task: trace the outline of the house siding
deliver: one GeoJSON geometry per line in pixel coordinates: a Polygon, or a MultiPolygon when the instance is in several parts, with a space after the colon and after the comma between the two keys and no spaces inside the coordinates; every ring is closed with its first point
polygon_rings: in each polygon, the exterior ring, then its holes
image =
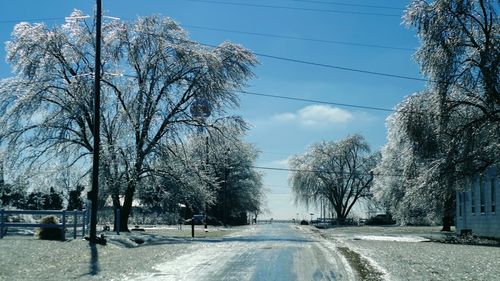
{"type": "Polygon", "coordinates": [[[469,186],[466,187],[463,192],[456,192],[456,230],[459,235],[463,229],[470,229],[475,235],[490,237],[500,237],[500,212],[499,208],[500,198],[500,181],[498,168],[492,167],[483,174],[474,178],[469,186]],[[481,181],[484,181],[484,212],[481,212],[481,181]],[[495,212],[492,212],[492,198],[491,187],[495,189],[495,212]],[[472,204],[475,204],[475,213],[472,212],[472,204]],[[491,184],[492,178],[494,182],[494,186],[492,187],[491,184]],[[471,195],[474,191],[474,196],[471,195]]]}

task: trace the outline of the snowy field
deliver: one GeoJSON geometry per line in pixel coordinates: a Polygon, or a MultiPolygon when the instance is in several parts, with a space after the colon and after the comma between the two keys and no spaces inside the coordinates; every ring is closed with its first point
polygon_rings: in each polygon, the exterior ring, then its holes
{"type": "Polygon", "coordinates": [[[440,227],[376,227],[367,226],[363,227],[348,227],[334,228],[320,231],[323,237],[336,242],[338,247],[346,247],[358,253],[369,261],[372,265],[383,273],[386,280],[476,280],[500,280],[500,247],[488,246],[478,246],[451,244],[446,244],[435,242],[430,242],[429,238],[434,239],[448,235],[439,231],[440,227]]]}
{"type": "MultiPolygon", "coordinates": [[[[147,228],[145,233],[138,232],[126,233],[119,235],[108,233],[109,243],[105,246],[98,245],[93,250],[87,242],[80,239],[64,241],[42,241],[30,236],[8,236],[0,240],[0,280],[123,280],[131,276],[140,276],[147,272],[154,275],[155,271],[162,272],[158,266],[169,265],[183,256],[188,257],[203,250],[204,241],[218,239],[223,236],[236,237],[247,233],[252,228],[246,227],[227,229],[218,229],[210,228],[210,232],[205,233],[202,227],[197,226],[195,239],[190,238],[190,227],[185,227],[181,230],[175,227],[165,228],[147,228]]],[[[500,247],[445,244],[430,241],[448,235],[439,232],[439,227],[345,227],[320,230],[310,227],[300,228],[314,238],[327,239],[332,247],[331,251],[336,252],[338,248],[346,247],[362,256],[376,269],[383,274],[383,279],[392,281],[405,280],[500,280],[500,247]]]]}
{"type": "MultiPolygon", "coordinates": [[[[25,236],[13,235],[0,239],[0,280],[68,280],[72,279],[85,280],[122,280],[133,273],[147,271],[159,262],[172,259],[187,252],[192,252],[191,248],[196,246],[195,239],[190,238],[191,232],[190,227],[183,227],[182,231],[175,227],[146,229],[146,233],[135,232],[129,233],[123,233],[119,236],[109,233],[108,245],[104,246],[98,245],[92,250],[87,241],[79,239],[71,239],[65,242],[39,240],[31,236],[25,236]]],[[[238,228],[228,230],[210,228],[210,232],[205,233],[201,227],[197,226],[195,236],[208,238],[221,236],[236,232],[238,228]]]]}

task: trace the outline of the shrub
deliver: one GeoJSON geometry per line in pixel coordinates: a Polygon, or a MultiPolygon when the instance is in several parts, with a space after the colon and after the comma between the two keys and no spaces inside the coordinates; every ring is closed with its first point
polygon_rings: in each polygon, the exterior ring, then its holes
{"type": "Polygon", "coordinates": [[[394,221],[391,215],[387,214],[380,214],[378,215],[377,215],[368,219],[365,223],[367,225],[392,225],[396,223],[395,219],[394,221]]]}
{"type": "Polygon", "coordinates": [[[309,225],[308,221],[304,220],[303,220],[299,223],[302,225],[309,225]]]}
{"type": "MultiPolygon", "coordinates": [[[[46,240],[62,240],[62,233],[60,228],[52,228],[42,227],[37,230],[37,234],[39,238],[39,239],[46,240]]],[[[47,216],[42,218],[40,223],[43,224],[58,224],[58,219],[54,216],[47,216]]]]}

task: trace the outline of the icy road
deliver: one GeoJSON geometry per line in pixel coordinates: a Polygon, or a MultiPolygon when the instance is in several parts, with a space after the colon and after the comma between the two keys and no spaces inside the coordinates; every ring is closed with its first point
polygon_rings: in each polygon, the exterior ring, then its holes
{"type": "Polygon", "coordinates": [[[202,239],[185,253],[172,260],[154,265],[152,272],[129,278],[133,280],[201,280],[207,281],[234,280],[242,281],[247,280],[287,280],[354,280],[353,274],[343,259],[335,250],[335,246],[330,242],[318,238],[295,225],[274,223],[254,226],[235,235],[218,239],[202,239]]]}

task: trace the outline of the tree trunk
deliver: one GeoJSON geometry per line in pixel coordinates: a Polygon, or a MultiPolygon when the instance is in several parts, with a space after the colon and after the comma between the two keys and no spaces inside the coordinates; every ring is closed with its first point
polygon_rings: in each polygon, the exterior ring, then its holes
{"type": "MultiPolygon", "coordinates": [[[[117,220],[116,215],[117,217],[117,210],[120,210],[120,214],[122,212],[120,204],[119,197],[117,194],[114,194],[112,195],[114,215],[113,226],[113,231],[117,231],[118,229],[117,220]]],[[[120,226],[120,230],[122,229],[120,226]]]]}
{"type": "Polygon", "coordinates": [[[120,218],[120,230],[123,231],[129,231],[128,225],[128,221],[131,213],[133,198],[135,192],[136,184],[136,179],[132,179],[132,180],[128,185],[125,194],[124,203],[121,211],[120,218]]]}
{"type": "Polygon", "coordinates": [[[454,194],[447,194],[447,197],[444,203],[444,207],[442,221],[442,227],[441,231],[451,231],[451,227],[454,223],[454,194]]]}
{"type": "Polygon", "coordinates": [[[343,213],[342,207],[340,206],[336,207],[335,209],[337,217],[337,225],[343,225],[345,221],[345,217],[346,218],[343,213]]]}

